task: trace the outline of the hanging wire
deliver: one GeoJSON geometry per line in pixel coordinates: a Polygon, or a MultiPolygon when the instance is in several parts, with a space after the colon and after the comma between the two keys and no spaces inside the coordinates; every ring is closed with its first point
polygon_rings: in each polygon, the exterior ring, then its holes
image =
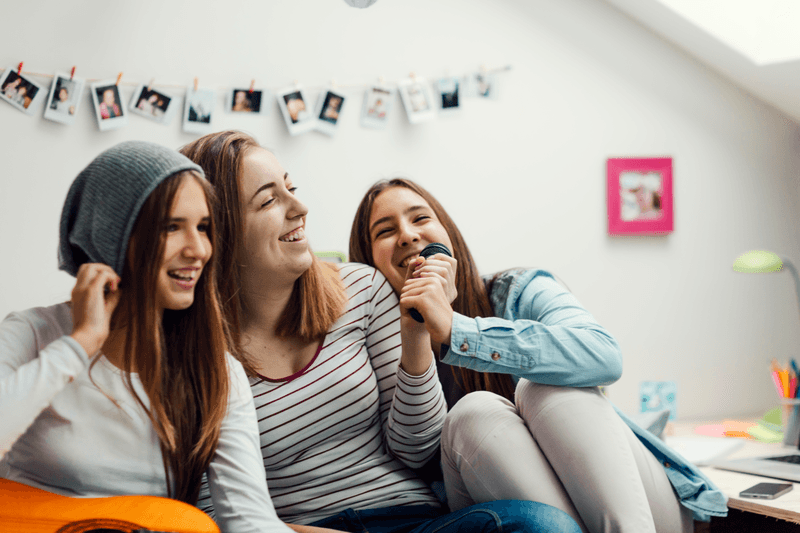
{"type": "MultiPolygon", "coordinates": [[[[343,83],[335,82],[336,89],[367,89],[376,83],[343,83]]],[[[511,65],[504,66],[490,69],[479,68],[469,73],[498,73],[508,71],[512,69],[511,65]]],[[[160,83],[152,85],[154,87],[176,89],[183,89],[192,84],[171,84],[160,83]]],[[[28,77],[32,76],[42,78],[53,79],[55,75],[51,74],[32,72],[26,70],[22,75],[28,77]]],[[[117,84],[121,86],[137,87],[143,83],[128,81],[121,81],[117,84]]],[[[279,91],[290,84],[285,84],[280,86],[264,87],[258,89],[275,91],[279,91]]],[[[87,83],[97,82],[111,79],[113,78],[84,78],[87,83]]],[[[330,85],[313,85],[304,87],[311,90],[324,89],[330,85]]],[[[397,82],[386,82],[381,76],[379,84],[388,85],[397,85],[397,82]]],[[[231,88],[227,86],[222,89],[227,90],[231,88]]],[[[438,79],[438,77],[434,77],[429,79],[438,79]]],[[[414,78],[420,77],[415,74],[414,78]]],[[[5,73],[5,69],[1,72],[5,73]]]]}

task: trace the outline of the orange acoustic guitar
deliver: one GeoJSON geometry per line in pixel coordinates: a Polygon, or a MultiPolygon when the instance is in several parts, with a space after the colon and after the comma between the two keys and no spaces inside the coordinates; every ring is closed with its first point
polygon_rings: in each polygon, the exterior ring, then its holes
{"type": "Polygon", "coordinates": [[[150,532],[171,533],[220,533],[219,528],[211,518],[197,508],[182,502],[166,498],[150,496],[118,496],[102,498],[75,498],[58,495],[12,481],[0,479],[0,531],[7,533],[142,533],[150,532]]]}

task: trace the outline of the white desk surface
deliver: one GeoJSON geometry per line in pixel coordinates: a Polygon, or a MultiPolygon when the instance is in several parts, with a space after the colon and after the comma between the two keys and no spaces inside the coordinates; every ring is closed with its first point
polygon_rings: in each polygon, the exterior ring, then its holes
{"type": "MultiPolygon", "coordinates": [[[[732,472],[709,467],[698,467],[707,476],[729,497],[728,506],[732,508],[782,519],[793,523],[800,524],[800,483],[795,483],[792,491],[773,500],[751,499],[738,497],[741,491],[761,482],[784,483],[789,481],[779,480],[752,475],[732,472]]],[[[797,447],[787,447],[780,444],[770,444],[747,439],[741,439],[745,441],[742,447],[730,454],[727,458],[741,458],[795,451],[797,447]]],[[[709,422],[697,421],[677,421],[668,425],[665,434],[679,436],[694,434],[694,427],[710,423],[721,423],[717,420],[709,422]]],[[[738,418],[738,420],[750,420],[747,418],[738,418]]]]}

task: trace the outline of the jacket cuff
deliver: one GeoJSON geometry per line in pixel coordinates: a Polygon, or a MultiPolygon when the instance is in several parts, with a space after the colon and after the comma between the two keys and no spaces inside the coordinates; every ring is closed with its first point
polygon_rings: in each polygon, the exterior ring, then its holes
{"type": "Polygon", "coordinates": [[[478,349],[478,341],[480,333],[475,319],[466,317],[458,313],[453,313],[449,350],[442,350],[441,359],[444,363],[449,358],[456,356],[465,357],[476,357],[478,349]]]}

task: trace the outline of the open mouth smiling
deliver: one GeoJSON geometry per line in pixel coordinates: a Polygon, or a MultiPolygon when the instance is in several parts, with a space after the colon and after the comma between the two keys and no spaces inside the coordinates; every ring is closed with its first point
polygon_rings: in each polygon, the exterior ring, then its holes
{"type": "Polygon", "coordinates": [[[304,231],[304,227],[300,227],[296,229],[279,238],[280,242],[295,242],[304,239],[305,235],[304,231]]]}

